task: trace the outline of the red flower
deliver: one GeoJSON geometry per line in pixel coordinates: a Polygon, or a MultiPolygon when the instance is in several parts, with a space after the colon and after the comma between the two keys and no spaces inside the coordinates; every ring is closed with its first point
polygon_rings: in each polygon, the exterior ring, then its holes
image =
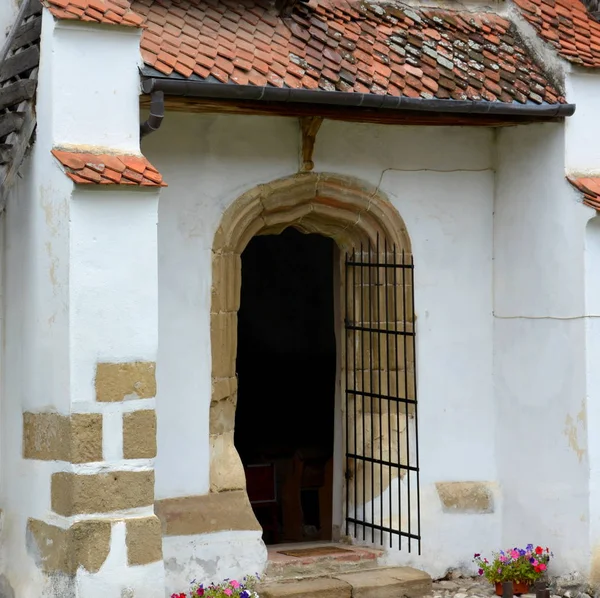
{"type": "Polygon", "coordinates": [[[534,567],[534,571],[537,573],[540,573],[542,570],[540,566],[541,565],[538,565],[534,567]]]}
{"type": "Polygon", "coordinates": [[[535,552],[537,555],[541,555],[543,552],[543,551],[542,547],[538,546],[535,548],[535,552]]]}

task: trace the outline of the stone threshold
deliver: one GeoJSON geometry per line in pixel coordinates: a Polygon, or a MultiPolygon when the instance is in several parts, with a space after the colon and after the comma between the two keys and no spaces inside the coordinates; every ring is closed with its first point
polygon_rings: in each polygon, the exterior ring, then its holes
{"type": "Polygon", "coordinates": [[[257,586],[257,591],[261,598],[396,598],[404,597],[409,598],[420,598],[430,593],[432,586],[431,577],[425,573],[409,567],[383,567],[348,573],[339,573],[326,576],[318,576],[295,579],[289,579],[272,582],[267,581],[257,586]]]}

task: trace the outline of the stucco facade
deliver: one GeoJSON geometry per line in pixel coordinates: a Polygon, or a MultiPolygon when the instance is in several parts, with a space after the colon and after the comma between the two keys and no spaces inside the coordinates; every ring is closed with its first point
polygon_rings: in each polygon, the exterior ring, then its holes
{"type": "MultiPolygon", "coordinates": [[[[159,598],[186,587],[191,579],[210,581],[264,571],[268,554],[246,494],[243,467],[234,445],[236,313],[239,301],[240,254],[255,233],[276,233],[288,226],[334,238],[341,253],[378,232],[413,256],[416,353],[410,362],[418,387],[421,554],[406,552],[393,542],[380,561],[385,564],[408,564],[439,577],[451,568],[470,567],[473,553],[533,542],[553,547],[553,575],[577,574],[583,580],[600,583],[599,471],[600,446],[595,425],[600,381],[597,376],[600,242],[599,220],[564,177],[600,175],[594,141],[600,122],[594,110],[600,78],[560,62],[568,99],[578,111],[566,120],[506,127],[384,125],[324,119],[315,141],[312,172],[302,172],[303,139],[297,117],[167,112],[160,130],[140,142],[139,127],[148,115],[139,109],[140,30],[57,20],[44,10],[37,96],[37,135],[2,215],[2,383],[0,399],[0,597],[159,598]],[[50,152],[57,147],[67,152],[144,155],[169,185],[83,185],[50,152]]],[[[333,523],[344,536],[344,490],[343,368],[338,367],[334,440],[333,523]]],[[[396,476],[377,492],[407,495],[406,480],[396,476]]],[[[416,422],[411,414],[405,431],[415,438],[416,422]]]]}

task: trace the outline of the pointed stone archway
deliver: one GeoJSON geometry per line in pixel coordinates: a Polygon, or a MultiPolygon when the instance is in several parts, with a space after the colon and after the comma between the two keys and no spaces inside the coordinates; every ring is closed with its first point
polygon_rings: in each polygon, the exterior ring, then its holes
{"type": "MultiPolygon", "coordinates": [[[[305,233],[314,233],[333,238],[340,250],[340,256],[355,248],[386,241],[388,247],[395,246],[399,252],[411,253],[410,239],[401,216],[379,189],[356,178],[324,173],[307,173],[284,178],[258,186],[240,196],[225,212],[215,236],[212,251],[211,327],[212,391],[210,414],[210,493],[227,493],[229,502],[235,503],[236,516],[247,522],[245,529],[259,529],[245,492],[245,477],[243,467],[234,445],[234,430],[237,395],[236,361],[237,347],[237,312],[240,305],[241,283],[241,253],[255,235],[278,234],[291,226],[305,233]]],[[[373,497],[383,490],[375,471],[370,471],[370,492],[373,497]]],[[[377,367],[384,369],[389,360],[380,354],[377,367]]],[[[362,292],[359,288],[349,289],[348,301],[354,301],[353,293],[362,292]]],[[[338,295],[346,301],[346,291],[343,287],[338,295]]],[[[414,354],[407,359],[414,365],[414,354]]],[[[390,480],[389,476],[383,483],[386,488],[390,480]]],[[[414,366],[411,375],[414,379],[414,366]]]]}

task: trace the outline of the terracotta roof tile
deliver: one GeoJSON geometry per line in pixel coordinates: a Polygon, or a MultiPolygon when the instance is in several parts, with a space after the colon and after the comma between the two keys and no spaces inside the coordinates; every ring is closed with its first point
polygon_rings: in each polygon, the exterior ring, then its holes
{"type": "Polygon", "coordinates": [[[125,154],[94,154],[83,152],[53,149],[52,154],[62,165],[67,175],[78,184],[133,184],[148,187],[159,187],[166,186],[160,174],[148,161],[145,157],[125,154]]]}
{"type": "Polygon", "coordinates": [[[597,210],[600,210],[600,177],[583,177],[577,178],[567,177],[567,180],[579,191],[584,195],[583,203],[597,210]]]}
{"type": "MultiPolygon", "coordinates": [[[[498,15],[465,13],[435,8],[413,9],[397,4],[371,4],[355,0],[321,0],[297,5],[290,18],[278,19],[268,9],[268,0],[132,0],[131,9],[142,16],[148,25],[141,36],[145,64],[168,76],[198,77],[227,84],[288,86],[292,88],[319,89],[443,99],[463,99],[526,103],[564,103],[564,99],[520,41],[512,24],[498,15]]],[[[540,15],[546,15],[538,5],[542,0],[517,0],[523,5],[530,7],[534,16],[544,22],[540,15]]],[[[548,3],[560,2],[561,6],[576,0],[544,0],[548,3]]],[[[577,16],[586,19],[585,11],[577,16]]]]}
{"type": "Polygon", "coordinates": [[[132,10],[128,0],[42,0],[42,3],[48,8],[55,18],[60,19],[67,19],[82,20],[108,24],[115,24],[124,26],[141,27],[144,21],[143,17],[132,10]]]}
{"type": "Polygon", "coordinates": [[[568,61],[588,67],[600,67],[600,24],[591,17],[580,0],[514,0],[526,20],[532,25],[539,35],[556,49],[559,54],[568,61]]]}

